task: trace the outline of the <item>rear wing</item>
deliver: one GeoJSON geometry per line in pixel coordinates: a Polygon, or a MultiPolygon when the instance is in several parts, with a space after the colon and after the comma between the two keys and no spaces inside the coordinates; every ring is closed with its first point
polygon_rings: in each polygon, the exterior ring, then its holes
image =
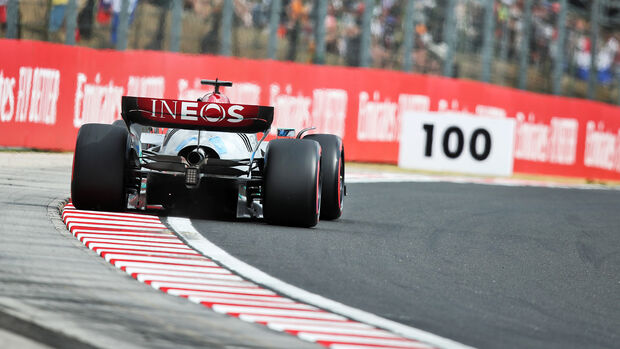
{"type": "Polygon", "coordinates": [[[208,102],[122,96],[122,117],[128,125],[135,123],[147,126],[229,132],[251,133],[264,132],[268,130],[272,124],[274,111],[273,107],[241,104],[224,104],[208,102]]]}

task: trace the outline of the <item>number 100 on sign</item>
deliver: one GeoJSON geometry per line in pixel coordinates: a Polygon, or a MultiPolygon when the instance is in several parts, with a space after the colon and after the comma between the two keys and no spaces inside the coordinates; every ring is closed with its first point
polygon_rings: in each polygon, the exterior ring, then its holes
{"type": "Polygon", "coordinates": [[[399,166],[405,168],[439,171],[459,172],[486,175],[511,175],[513,166],[513,146],[515,121],[511,119],[502,119],[479,117],[456,113],[428,113],[411,113],[405,114],[402,121],[399,157],[399,166]]]}

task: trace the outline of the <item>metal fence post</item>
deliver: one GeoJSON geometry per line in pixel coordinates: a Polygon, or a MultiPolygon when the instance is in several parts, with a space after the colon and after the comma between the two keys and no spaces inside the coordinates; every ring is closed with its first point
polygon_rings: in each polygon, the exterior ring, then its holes
{"type": "Polygon", "coordinates": [[[172,15],[172,19],[170,37],[170,43],[169,47],[170,51],[175,52],[180,52],[180,45],[182,29],[182,21],[183,7],[182,0],[173,0],[172,15]]]}
{"type": "Polygon", "coordinates": [[[372,12],[373,10],[374,0],[365,0],[365,4],[363,16],[362,21],[362,33],[360,50],[359,54],[360,56],[359,61],[361,67],[369,67],[371,62],[371,57],[370,53],[371,47],[371,33],[370,29],[372,12]]]}
{"type": "Polygon", "coordinates": [[[518,88],[524,90],[527,88],[527,82],[529,63],[530,31],[533,0],[526,0],[525,3],[524,16],[524,20],[522,30],[522,37],[520,50],[519,55],[519,67],[518,88]]]}
{"type": "Polygon", "coordinates": [[[414,0],[407,0],[405,15],[403,22],[404,28],[403,51],[403,65],[402,69],[407,72],[412,70],[412,51],[413,47],[415,22],[414,13],[414,0]]]}
{"type": "Polygon", "coordinates": [[[233,0],[224,0],[222,15],[222,26],[220,31],[221,35],[221,47],[220,54],[226,56],[231,56],[232,52],[232,44],[231,42],[233,26],[233,0]]]}
{"type": "Polygon", "coordinates": [[[448,4],[445,10],[446,16],[443,29],[443,40],[447,45],[446,56],[444,57],[443,68],[443,75],[447,77],[453,77],[454,69],[454,55],[456,40],[457,32],[456,23],[454,11],[455,10],[456,0],[448,0],[448,4]]]}
{"type": "Polygon", "coordinates": [[[494,8],[494,0],[486,0],[485,5],[485,15],[483,39],[482,56],[482,63],[481,80],[484,82],[489,82],[490,80],[492,63],[492,58],[494,55],[494,30],[495,25],[494,8]]]}
{"type": "MultiPolygon", "coordinates": [[[[508,24],[509,18],[508,19],[509,14],[507,14],[508,10],[505,10],[509,7],[504,4],[502,9],[507,12],[502,11],[507,15],[501,22],[501,33],[502,31],[501,37],[499,53],[499,60],[505,64],[508,64],[508,47],[511,39],[510,36],[510,32],[508,24]]],[[[500,84],[504,85],[506,78],[506,69],[501,69],[498,73],[500,80],[500,84]]]]}
{"type": "Polygon", "coordinates": [[[595,93],[597,76],[597,66],[596,66],[598,46],[599,30],[599,24],[598,26],[600,4],[599,0],[592,0],[591,7],[591,18],[590,23],[591,27],[590,38],[590,62],[589,77],[587,95],[587,99],[592,99],[595,97],[595,93]]]}
{"type": "Polygon", "coordinates": [[[277,33],[280,20],[281,4],[281,0],[271,0],[271,5],[269,29],[268,54],[268,58],[272,59],[276,59],[277,50],[278,42],[277,33]]]}
{"type": "Polygon", "coordinates": [[[552,93],[555,95],[562,95],[562,79],[564,67],[564,54],[566,31],[566,17],[568,4],[566,0],[560,0],[560,12],[557,21],[557,26],[558,34],[555,56],[555,64],[553,70],[553,81],[552,93]]]}
{"type": "Polygon", "coordinates": [[[325,64],[326,44],[325,38],[326,32],[325,23],[325,19],[327,15],[327,0],[319,0],[318,3],[316,22],[316,28],[315,32],[316,36],[316,46],[315,57],[314,62],[320,64],[325,64]]]}
{"type": "Polygon", "coordinates": [[[129,19],[129,6],[130,0],[121,0],[121,11],[119,15],[119,22],[116,35],[117,40],[116,45],[116,50],[125,50],[127,46],[128,25],[129,19]]]}
{"type": "Polygon", "coordinates": [[[19,5],[18,0],[9,0],[7,10],[6,22],[7,26],[6,38],[11,39],[17,39],[18,35],[18,29],[19,5]]]}
{"type": "Polygon", "coordinates": [[[70,45],[75,45],[75,34],[77,22],[77,0],[69,0],[66,10],[67,14],[66,15],[66,27],[65,44],[70,45]]]}

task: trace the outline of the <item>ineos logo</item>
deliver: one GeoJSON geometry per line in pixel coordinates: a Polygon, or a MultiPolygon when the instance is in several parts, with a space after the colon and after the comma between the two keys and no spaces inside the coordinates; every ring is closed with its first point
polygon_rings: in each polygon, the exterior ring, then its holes
{"type": "Polygon", "coordinates": [[[200,113],[200,117],[209,122],[215,123],[220,121],[224,119],[226,115],[226,113],[224,109],[221,105],[212,103],[208,104],[206,104],[201,108],[200,113]],[[209,109],[214,109],[218,111],[219,112],[219,116],[213,117],[206,116],[205,114],[209,109]]]}
{"type": "Polygon", "coordinates": [[[231,105],[228,109],[228,113],[220,104],[210,103],[203,106],[200,110],[199,116],[204,120],[211,123],[216,123],[221,121],[225,119],[230,123],[237,123],[243,121],[243,116],[237,112],[239,112],[245,108],[240,105],[231,105]],[[216,115],[212,115],[208,116],[208,111],[212,109],[219,111],[216,115]],[[226,119],[227,114],[230,117],[226,119]]]}
{"type": "Polygon", "coordinates": [[[225,120],[231,123],[238,123],[244,120],[244,116],[238,113],[244,110],[244,106],[240,105],[230,105],[226,111],[221,104],[212,103],[204,104],[199,110],[199,104],[196,102],[181,101],[180,106],[180,113],[177,107],[177,101],[169,101],[152,99],[152,109],[151,116],[156,118],[157,108],[162,119],[166,114],[169,115],[174,119],[179,115],[181,120],[194,121],[198,121],[198,117],[209,123],[217,123],[225,120]],[[209,110],[214,110],[217,112],[209,112],[209,110]],[[157,106],[158,101],[160,104],[158,109],[157,106]]]}

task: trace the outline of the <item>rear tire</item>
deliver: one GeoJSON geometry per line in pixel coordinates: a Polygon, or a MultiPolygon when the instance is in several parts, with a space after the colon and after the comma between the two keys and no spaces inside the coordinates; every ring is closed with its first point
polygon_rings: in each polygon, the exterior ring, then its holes
{"type": "Polygon", "coordinates": [[[94,210],[123,211],[126,207],[127,199],[125,189],[125,169],[127,150],[128,133],[127,129],[112,125],[98,124],[86,124],[81,127],[78,133],[74,156],[71,189],[71,195],[74,206],[79,209],[94,210]]]}
{"type": "Polygon", "coordinates": [[[263,214],[265,221],[272,224],[308,227],[316,226],[319,218],[321,194],[320,185],[320,145],[316,142],[307,140],[287,139],[277,139],[269,142],[266,152],[265,159],[263,206],[263,214]]]}
{"type": "Polygon", "coordinates": [[[324,220],[334,220],[339,218],[342,214],[344,197],[344,188],[345,184],[344,179],[345,168],[343,143],[339,136],[328,134],[311,134],[302,139],[317,141],[320,145],[322,150],[321,155],[321,178],[322,182],[321,203],[321,214],[320,218],[324,220]]]}

